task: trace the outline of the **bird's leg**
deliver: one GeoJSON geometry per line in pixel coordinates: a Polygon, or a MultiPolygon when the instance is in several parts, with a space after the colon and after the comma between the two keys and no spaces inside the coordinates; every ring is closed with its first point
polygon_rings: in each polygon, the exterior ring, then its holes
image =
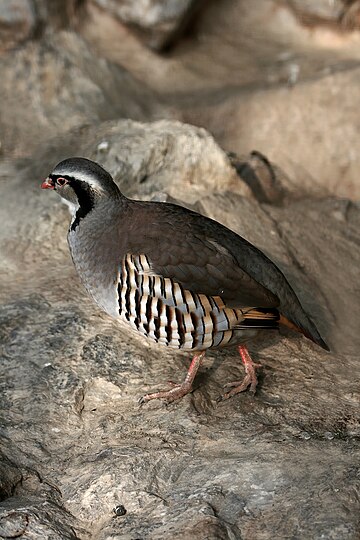
{"type": "Polygon", "coordinates": [[[192,389],[192,384],[199,368],[205,355],[205,351],[202,352],[195,355],[193,358],[184,381],[180,384],[175,385],[171,383],[174,387],[169,390],[165,391],[161,391],[149,394],[147,394],[139,399],[139,403],[142,404],[154,399],[166,399],[169,403],[180,398],[189,393],[192,389]]]}
{"type": "Polygon", "coordinates": [[[221,399],[227,399],[237,394],[246,390],[250,385],[250,392],[255,393],[258,382],[256,374],[256,369],[261,367],[261,364],[255,363],[252,360],[246,346],[241,344],[238,348],[241,358],[245,368],[246,375],[242,381],[236,381],[226,384],[225,387],[233,387],[233,389],[223,395],[221,399]]]}

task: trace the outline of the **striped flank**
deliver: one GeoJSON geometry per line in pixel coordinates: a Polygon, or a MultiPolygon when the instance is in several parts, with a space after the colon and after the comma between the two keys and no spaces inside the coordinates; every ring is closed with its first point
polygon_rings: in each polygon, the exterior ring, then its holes
{"type": "Polygon", "coordinates": [[[120,316],[143,335],[157,342],[173,348],[192,350],[203,350],[213,347],[221,347],[228,344],[236,331],[242,328],[257,327],[262,325],[277,324],[274,314],[263,313],[253,308],[245,309],[237,309],[227,308],[219,296],[209,296],[202,294],[196,294],[169,278],[154,274],[147,256],[143,254],[137,255],[127,254],[121,262],[118,285],[118,303],[120,316]]]}

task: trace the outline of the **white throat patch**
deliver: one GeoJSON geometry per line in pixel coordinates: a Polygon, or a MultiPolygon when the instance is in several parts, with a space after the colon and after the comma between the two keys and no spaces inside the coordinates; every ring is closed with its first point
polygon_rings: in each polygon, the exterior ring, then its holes
{"type": "Polygon", "coordinates": [[[72,217],[74,219],[76,215],[77,210],[79,209],[79,205],[71,202],[68,200],[61,197],[61,202],[67,206],[72,217]]]}

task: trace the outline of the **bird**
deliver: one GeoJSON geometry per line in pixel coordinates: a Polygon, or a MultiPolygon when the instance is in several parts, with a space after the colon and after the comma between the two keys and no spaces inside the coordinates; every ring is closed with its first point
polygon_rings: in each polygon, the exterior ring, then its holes
{"type": "Polygon", "coordinates": [[[40,188],[53,190],[67,202],[71,209],[72,215],[67,237],[71,255],[76,270],[85,288],[97,305],[111,317],[124,320],[138,333],[162,346],[191,352],[193,357],[185,378],[181,384],[171,383],[173,387],[143,395],[138,402],[142,404],[154,399],[163,399],[169,402],[179,399],[192,391],[194,378],[203,361],[206,351],[236,344],[245,370],[244,379],[229,383],[221,399],[227,399],[246,390],[255,393],[258,382],[257,373],[260,364],[253,362],[246,343],[257,336],[259,332],[286,326],[302,334],[327,351],[328,347],[283,273],[264,253],[248,241],[220,223],[182,206],[166,202],[130,200],[122,193],[110,174],[98,163],[83,157],[70,157],[60,162],[42,183],[40,188]]]}

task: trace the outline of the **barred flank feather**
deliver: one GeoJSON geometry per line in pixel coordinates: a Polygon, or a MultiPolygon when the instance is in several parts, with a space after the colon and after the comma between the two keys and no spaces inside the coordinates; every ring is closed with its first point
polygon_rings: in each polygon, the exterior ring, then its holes
{"type": "Polygon", "coordinates": [[[122,260],[118,286],[118,292],[119,314],[142,334],[158,343],[175,348],[193,350],[203,350],[214,347],[223,347],[231,341],[234,335],[245,329],[270,328],[277,328],[279,316],[276,309],[236,309],[226,307],[220,297],[194,293],[184,288],[176,281],[152,273],[148,258],[143,254],[135,256],[128,253],[122,260]]]}

